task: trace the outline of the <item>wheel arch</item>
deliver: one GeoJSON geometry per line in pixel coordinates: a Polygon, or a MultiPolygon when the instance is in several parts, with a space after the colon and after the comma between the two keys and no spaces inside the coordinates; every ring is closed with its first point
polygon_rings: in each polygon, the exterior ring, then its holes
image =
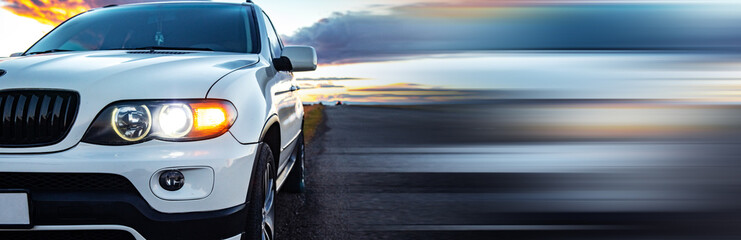
{"type": "Polygon", "coordinates": [[[279,165],[279,159],[281,147],[281,132],[280,123],[277,115],[271,115],[266,122],[261,133],[260,139],[260,143],[264,143],[268,145],[272,152],[275,160],[275,163],[279,165]]]}

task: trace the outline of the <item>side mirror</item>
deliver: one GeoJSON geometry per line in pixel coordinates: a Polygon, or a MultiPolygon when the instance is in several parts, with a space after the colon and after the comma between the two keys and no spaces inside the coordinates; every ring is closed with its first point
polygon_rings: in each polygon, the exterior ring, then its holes
{"type": "Polygon", "coordinates": [[[23,52],[19,52],[17,53],[13,53],[9,56],[12,57],[18,57],[23,56],[23,52]]]}
{"type": "Polygon", "coordinates": [[[286,46],[283,50],[281,58],[286,58],[290,60],[290,64],[292,67],[292,71],[300,72],[301,71],[313,71],[317,69],[317,56],[316,52],[314,48],[309,46],[286,46]]]}

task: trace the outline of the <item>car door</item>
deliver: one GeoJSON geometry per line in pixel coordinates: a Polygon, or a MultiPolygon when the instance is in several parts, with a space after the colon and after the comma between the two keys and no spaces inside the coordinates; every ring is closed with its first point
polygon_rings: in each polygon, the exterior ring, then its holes
{"type": "MultiPolygon", "coordinates": [[[[281,124],[281,149],[292,149],[290,145],[296,138],[300,132],[301,122],[300,116],[297,112],[297,106],[298,104],[296,91],[298,89],[293,80],[293,73],[288,71],[280,71],[275,74],[273,81],[275,81],[275,99],[277,107],[278,117],[281,124]]],[[[263,11],[262,15],[266,26],[270,49],[272,58],[277,58],[281,56],[283,46],[273,25],[268,16],[263,11]]],[[[280,155],[280,165],[286,162],[285,160],[290,156],[291,151],[282,151],[280,155]]]]}

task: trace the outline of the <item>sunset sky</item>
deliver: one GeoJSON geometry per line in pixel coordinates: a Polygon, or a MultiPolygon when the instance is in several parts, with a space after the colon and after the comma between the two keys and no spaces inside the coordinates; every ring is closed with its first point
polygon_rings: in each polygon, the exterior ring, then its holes
{"type": "MultiPolygon", "coordinates": [[[[312,45],[317,49],[321,64],[317,72],[296,74],[304,86],[305,102],[340,100],[353,103],[409,103],[453,101],[471,99],[534,98],[648,98],[668,99],[704,97],[708,91],[683,90],[694,86],[691,82],[675,83],[637,81],[649,70],[636,70],[637,62],[656,67],[649,71],[655,75],[678,75],[677,65],[657,65],[657,63],[672,63],[675,57],[663,53],[638,57],[627,54],[601,54],[588,51],[677,51],[693,50],[712,51],[738,51],[741,47],[741,1],[643,1],[627,0],[607,1],[585,0],[473,0],[453,1],[431,0],[256,0],[270,15],[278,30],[288,44],[312,45]],[[553,54],[572,51],[586,51],[587,54],[553,54]],[[663,91],[669,86],[675,91],[663,91]]],[[[61,21],[85,9],[116,3],[142,2],[139,0],[0,0],[0,57],[23,51],[61,21]]],[[[714,75],[733,75],[739,72],[728,70],[714,75]]],[[[702,65],[693,66],[699,69],[693,73],[702,73],[702,65]]]]}

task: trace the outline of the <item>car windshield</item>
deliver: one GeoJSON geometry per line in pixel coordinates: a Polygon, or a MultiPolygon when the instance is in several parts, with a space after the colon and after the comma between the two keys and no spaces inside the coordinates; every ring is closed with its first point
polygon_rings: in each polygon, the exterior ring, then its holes
{"type": "Polygon", "coordinates": [[[99,9],[79,15],[62,24],[43,38],[25,53],[30,54],[66,51],[114,50],[127,49],[173,49],[215,51],[247,53],[255,53],[257,48],[252,13],[249,9],[241,5],[223,4],[154,4],[134,5],[99,9]]]}

